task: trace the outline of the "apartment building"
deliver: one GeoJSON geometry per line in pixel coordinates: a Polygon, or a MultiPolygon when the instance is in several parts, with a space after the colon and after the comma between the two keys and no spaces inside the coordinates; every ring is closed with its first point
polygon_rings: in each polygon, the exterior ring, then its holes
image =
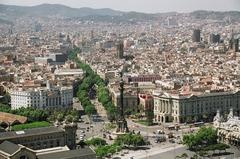
{"type": "Polygon", "coordinates": [[[11,101],[11,108],[14,109],[18,109],[22,107],[31,107],[41,109],[48,109],[63,108],[67,108],[73,105],[73,88],[71,87],[59,87],[61,86],[56,87],[52,87],[47,84],[49,86],[45,87],[41,87],[33,89],[28,89],[26,90],[22,89],[14,90],[10,91],[11,101]]]}

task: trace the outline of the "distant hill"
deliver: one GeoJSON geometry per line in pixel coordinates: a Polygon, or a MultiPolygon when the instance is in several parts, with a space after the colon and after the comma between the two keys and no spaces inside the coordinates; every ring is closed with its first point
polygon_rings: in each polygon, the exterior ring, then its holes
{"type": "Polygon", "coordinates": [[[81,17],[94,15],[107,16],[119,16],[123,14],[123,12],[110,9],[106,8],[102,9],[82,8],[73,8],[62,5],[56,4],[43,4],[35,6],[30,6],[28,7],[24,6],[4,5],[1,4],[0,7],[0,14],[14,18],[22,16],[41,16],[39,17],[52,16],[57,15],[65,17],[81,17]]]}
{"type": "MultiPolygon", "coordinates": [[[[26,16],[29,17],[46,17],[59,16],[69,18],[79,18],[85,20],[108,21],[115,22],[119,22],[124,21],[133,22],[149,20],[155,20],[161,17],[166,18],[164,17],[171,16],[180,15],[184,13],[173,12],[165,13],[161,13],[151,14],[136,12],[126,12],[118,11],[107,8],[100,9],[84,8],[72,8],[67,6],[56,4],[43,4],[35,6],[22,6],[6,5],[0,4],[0,23],[5,23],[10,24],[17,18],[26,16]]],[[[240,21],[240,12],[236,11],[226,12],[202,11],[196,11],[188,14],[196,19],[213,19],[217,20],[230,19],[234,21],[240,21]]]]}
{"type": "Polygon", "coordinates": [[[207,19],[222,20],[228,18],[232,20],[230,21],[240,21],[240,12],[238,11],[230,11],[222,12],[214,11],[210,11],[198,10],[200,11],[195,11],[190,13],[190,17],[191,16],[194,18],[202,20],[203,19],[207,19]]]}
{"type": "Polygon", "coordinates": [[[0,23],[4,24],[13,25],[13,22],[5,19],[0,18],[0,23]]]}

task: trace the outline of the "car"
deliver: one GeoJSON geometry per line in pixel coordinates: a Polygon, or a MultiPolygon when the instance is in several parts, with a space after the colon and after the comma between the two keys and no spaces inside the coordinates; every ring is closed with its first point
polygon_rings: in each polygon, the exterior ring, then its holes
{"type": "Polygon", "coordinates": [[[109,135],[109,140],[113,140],[112,136],[109,135]]]}
{"type": "Polygon", "coordinates": [[[125,151],[124,154],[129,154],[129,152],[127,151],[125,151]]]}
{"type": "Polygon", "coordinates": [[[79,138],[80,141],[84,141],[84,138],[79,138]]]}
{"type": "Polygon", "coordinates": [[[150,141],[145,141],[146,146],[147,145],[151,145],[150,141]]]}
{"type": "Polygon", "coordinates": [[[87,120],[85,123],[86,124],[90,124],[87,120]]]}
{"type": "Polygon", "coordinates": [[[159,143],[164,142],[166,141],[166,137],[164,136],[160,137],[158,136],[154,141],[155,143],[159,143]]]}
{"type": "Polygon", "coordinates": [[[175,140],[173,139],[169,139],[170,144],[171,143],[175,143],[175,140]]]}
{"type": "Polygon", "coordinates": [[[182,141],[181,140],[177,140],[176,144],[177,143],[178,144],[182,144],[182,141]]]}
{"type": "Polygon", "coordinates": [[[81,133],[85,133],[85,131],[84,130],[80,130],[81,133]]]}
{"type": "Polygon", "coordinates": [[[164,134],[166,133],[162,130],[157,130],[157,133],[160,134],[164,134]]]}
{"type": "Polygon", "coordinates": [[[174,138],[174,134],[170,132],[168,135],[169,140],[170,138],[174,138]]]}

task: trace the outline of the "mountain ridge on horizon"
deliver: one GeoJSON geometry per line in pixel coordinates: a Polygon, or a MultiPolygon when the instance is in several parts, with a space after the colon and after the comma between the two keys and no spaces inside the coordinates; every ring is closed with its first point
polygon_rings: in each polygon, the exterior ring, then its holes
{"type": "Polygon", "coordinates": [[[240,19],[240,11],[218,11],[198,10],[187,13],[172,12],[154,13],[148,13],[133,11],[124,11],[114,10],[110,8],[102,8],[96,9],[88,7],[74,8],[61,4],[54,4],[45,3],[41,4],[32,6],[22,6],[12,5],[0,4],[0,16],[1,14],[0,20],[6,20],[11,21],[17,18],[22,16],[39,17],[47,17],[51,16],[56,15],[69,18],[95,17],[121,17],[121,19],[127,18],[140,20],[139,19],[149,20],[154,19],[155,19],[160,16],[168,16],[180,14],[189,14],[194,17],[212,17],[216,17],[220,19],[225,16],[228,16],[240,19]],[[208,16],[211,15],[213,16],[208,16]]]}
{"type": "Polygon", "coordinates": [[[0,2],[0,6],[17,7],[31,8],[42,7],[54,6],[55,7],[63,7],[71,9],[83,9],[100,10],[108,10],[122,13],[126,13],[133,12],[147,14],[157,14],[174,13],[180,13],[178,14],[191,13],[200,11],[211,12],[217,12],[221,13],[226,12],[240,12],[240,11],[234,10],[224,11],[210,10],[206,10],[202,9],[196,10],[189,12],[179,12],[175,11],[161,12],[156,12],[152,13],[146,12],[137,11],[133,10],[129,11],[123,11],[115,9],[109,8],[100,8],[84,7],[73,7],[62,4],[54,3],[44,3],[36,5],[29,6],[15,5],[1,4],[0,2]]]}

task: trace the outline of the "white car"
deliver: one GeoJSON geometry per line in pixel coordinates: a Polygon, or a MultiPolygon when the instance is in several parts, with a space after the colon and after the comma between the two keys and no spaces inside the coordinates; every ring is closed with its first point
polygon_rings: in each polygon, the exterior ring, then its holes
{"type": "Polygon", "coordinates": [[[79,140],[82,141],[84,140],[84,137],[82,136],[80,136],[79,140]]]}

